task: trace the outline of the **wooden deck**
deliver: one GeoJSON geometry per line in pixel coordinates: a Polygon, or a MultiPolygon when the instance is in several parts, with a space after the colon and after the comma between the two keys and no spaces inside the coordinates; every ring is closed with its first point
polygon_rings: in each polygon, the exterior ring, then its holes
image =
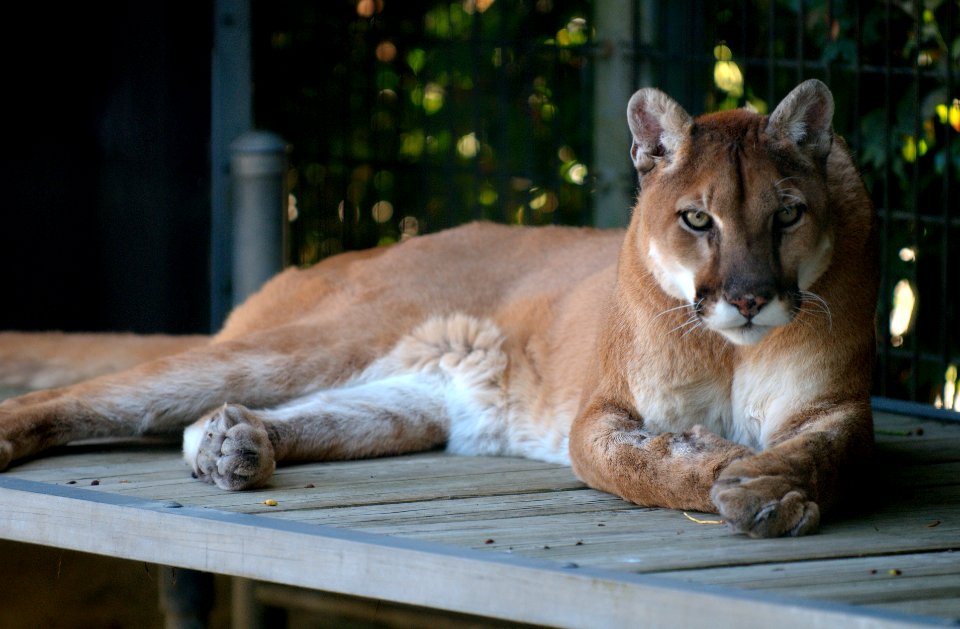
{"type": "Polygon", "coordinates": [[[58,450],[56,455],[28,462],[0,475],[0,538],[34,543],[292,585],[537,624],[601,627],[631,626],[792,627],[951,625],[960,622],[960,425],[878,413],[877,426],[880,454],[873,480],[877,490],[866,509],[826,523],[819,535],[797,539],[753,540],[733,534],[709,515],[637,507],[583,486],[566,467],[518,459],[457,457],[434,453],[367,461],[281,467],[268,489],[230,494],[192,479],[173,447],[147,443],[77,445],[58,450]]]}

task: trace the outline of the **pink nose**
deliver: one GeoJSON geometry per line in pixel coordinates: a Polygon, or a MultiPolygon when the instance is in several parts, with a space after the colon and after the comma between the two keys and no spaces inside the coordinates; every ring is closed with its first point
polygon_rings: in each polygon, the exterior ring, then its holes
{"type": "Polygon", "coordinates": [[[735,298],[728,298],[727,301],[732,305],[736,306],[740,314],[745,317],[751,318],[757,315],[760,310],[768,301],[766,297],[748,294],[735,298]]]}

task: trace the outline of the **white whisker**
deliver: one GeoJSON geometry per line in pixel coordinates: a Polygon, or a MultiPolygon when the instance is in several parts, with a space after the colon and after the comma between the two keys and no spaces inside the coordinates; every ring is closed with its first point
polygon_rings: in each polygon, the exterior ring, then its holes
{"type": "Polygon", "coordinates": [[[698,319],[693,326],[688,329],[681,335],[681,339],[685,337],[692,332],[696,331],[702,334],[705,329],[706,329],[701,320],[698,319]]]}
{"type": "Polygon", "coordinates": [[[655,316],[654,320],[659,318],[669,313],[683,310],[687,309],[691,309],[695,307],[693,304],[681,304],[681,305],[666,309],[655,316]]]}
{"type": "Polygon", "coordinates": [[[832,331],[832,314],[828,302],[820,296],[810,291],[803,290],[799,292],[801,298],[798,313],[808,312],[812,316],[823,315],[827,320],[829,329],[832,331]]]}
{"type": "Polygon", "coordinates": [[[701,325],[700,319],[694,315],[689,318],[683,323],[677,326],[668,332],[668,335],[681,330],[687,329],[685,333],[701,325]]]}

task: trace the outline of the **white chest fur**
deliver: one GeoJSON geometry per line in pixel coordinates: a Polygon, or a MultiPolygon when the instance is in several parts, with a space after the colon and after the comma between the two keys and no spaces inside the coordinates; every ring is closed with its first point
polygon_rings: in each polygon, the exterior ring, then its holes
{"type": "Polygon", "coordinates": [[[769,442],[771,437],[785,421],[822,395],[826,370],[817,366],[814,357],[793,358],[784,356],[774,357],[767,356],[741,365],[734,375],[731,398],[732,406],[734,410],[730,438],[753,447],[761,447],[769,442]]]}
{"type": "Polygon", "coordinates": [[[636,377],[631,379],[630,388],[639,414],[643,417],[645,430],[653,433],[686,431],[698,424],[715,433],[726,436],[733,418],[731,406],[731,393],[729,379],[706,372],[702,377],[675,382],[666,382],[654,379],[636,377]]]}
{"type": "Polygon", "coordinates": [[[698,424],[725,438],[755,449],[762,449],[783,422],[820,395],[823,385],[821,371],[803,361],[788,360],[784,357],[774,358],[767,356],[740,364],[730,377],[704,369],[703,377],[689,377],[673,382],[637,377],[631,379],[630,387],[638,412],[644,420],[644,430],[653,433],[686,431],[698,424]]]}

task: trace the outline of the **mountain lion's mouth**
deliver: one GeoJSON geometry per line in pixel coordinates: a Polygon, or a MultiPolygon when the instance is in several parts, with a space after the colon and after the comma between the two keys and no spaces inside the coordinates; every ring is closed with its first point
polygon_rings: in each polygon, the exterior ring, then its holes
{"type": "Polygon", "coordinates": [[[763,325],[759,325],[749,320],[741,325],[717,329],[714,330],[735,344],[740,345],[752,345],[760,342],[770,331],[780,326],[763,325]]]}

